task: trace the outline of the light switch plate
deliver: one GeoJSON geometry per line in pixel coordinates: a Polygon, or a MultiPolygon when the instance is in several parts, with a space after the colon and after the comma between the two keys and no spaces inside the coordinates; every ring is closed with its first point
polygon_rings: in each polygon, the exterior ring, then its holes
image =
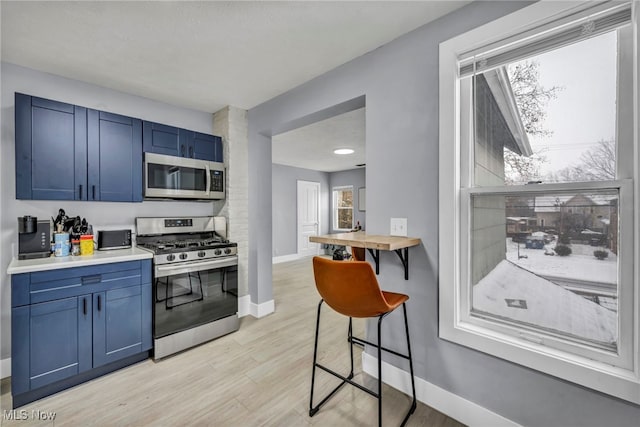
{"type": "Polygon", "coordinates": [[[407,236],[407,218],[391,218],[390,229],[390,235],[395,236],[407,236]]]}

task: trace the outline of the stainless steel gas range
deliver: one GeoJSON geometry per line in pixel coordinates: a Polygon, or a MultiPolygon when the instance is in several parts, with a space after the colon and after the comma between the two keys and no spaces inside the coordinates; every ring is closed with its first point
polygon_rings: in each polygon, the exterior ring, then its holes
{"type": "Polygon", "coordinates": [[[227,241],[225,217],[192,217],[152,218],[136,218],[137,246],[154,253],[153,289],[154,301],[153,319],[154,359],[159,359],[234,331],[239,328],[237,293],[237,244],[227,241]]]}

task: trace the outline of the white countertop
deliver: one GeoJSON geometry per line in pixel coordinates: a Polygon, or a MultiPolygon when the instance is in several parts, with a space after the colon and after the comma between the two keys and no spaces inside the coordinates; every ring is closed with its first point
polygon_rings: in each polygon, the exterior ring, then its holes
{"type": "Polygon", "coordinates": [[[127,249],[120,249],[104,251],[94,251],[93,255],[57,257],[52,256],[48,258],[21,260],[14,258],[9,265],[7,271],[9,275],[16,274],[67,268],[79,267],[136,260],[150,259],[154,256],[151,252],[135,247],[127,249]]]}

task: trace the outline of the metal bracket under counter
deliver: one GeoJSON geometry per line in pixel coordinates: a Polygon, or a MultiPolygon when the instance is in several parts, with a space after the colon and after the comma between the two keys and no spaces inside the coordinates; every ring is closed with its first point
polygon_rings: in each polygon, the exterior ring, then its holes
{"type": "Polygon", "coordinates": [[[400,259],[404,268],[404,274],[405,280],[408,280],[408,267],[409,263],[408,248],[414,246],[421,244],[421,239],[417,238],[396,236],[374,235],[367,235],[364,231],[357,232],[341,233],[318,236],[309,236],[310,242],[348,246],[367,249],[374,261],[375,265],[376,274],[379,274],[380,254],[380,250],[394,251],[400,259]]]}

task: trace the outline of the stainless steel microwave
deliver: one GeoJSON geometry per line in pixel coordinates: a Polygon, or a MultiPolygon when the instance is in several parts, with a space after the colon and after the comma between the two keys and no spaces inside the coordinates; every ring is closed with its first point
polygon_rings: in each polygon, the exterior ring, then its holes
{"type": "Polygon", "coordinates": [[[210,161],[149,153],[145,153],[144,166],[144,197],[148,199],[158,198],[169,199],[225,199],[225,171],[223,163],[210,161]]]}

